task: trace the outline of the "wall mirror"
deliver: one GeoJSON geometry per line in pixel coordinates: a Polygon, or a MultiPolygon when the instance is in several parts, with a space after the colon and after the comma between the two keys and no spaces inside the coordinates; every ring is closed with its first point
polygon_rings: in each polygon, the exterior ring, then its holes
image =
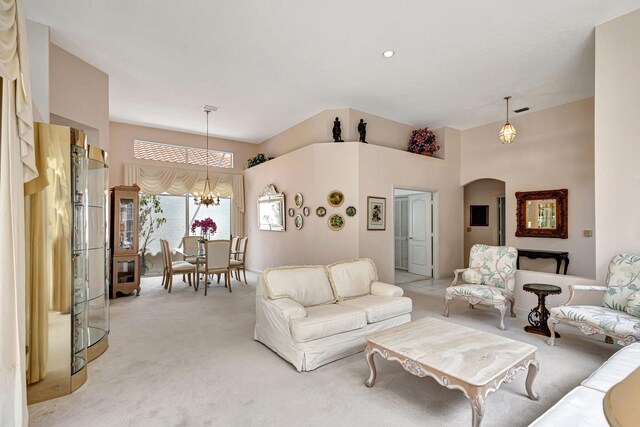
{"type": "Polygon", "coordinates": [[[285,231],[285,197],[283,193],[278,193],[274,185],[270,184],[265,188],[263,192],[258,198],[258,215],[259,229],[261,230],[274,231],[285,231]]]}
{"type": "Polygon", "coordinates": [[[517,222],[516,237],[529,237],[568,238],[568,189],[561,189],[559,190],[549,190],[526,192],[516,192],[517,208],[517,222]]]}

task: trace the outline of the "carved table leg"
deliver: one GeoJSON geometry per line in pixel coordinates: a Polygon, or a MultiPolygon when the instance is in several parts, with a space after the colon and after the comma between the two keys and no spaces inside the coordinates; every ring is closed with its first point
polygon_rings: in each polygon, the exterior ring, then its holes
{"type": "Polygon", "coordinates": [[[480,427],[484,413],[484,398],[481,396],[477,396],[476,399],[470,399],[472,410],[472,427],[480,427]]]}
{"type": "Polygon", "coordinates": [[[528,395],[531,400],[538,400],[539,396],[538,394],[532,390],[532,386],[535,379],[537,375],[539,369],[539,365],[537,361],[538,360],[534,360],[530,363],[526,380],[526,388],[528,395]]]}
{"type": "Polygon", "coordinates": [[[365,381],[365,385],[370,388],[374,385],[376,378],[377,373],[373,356],[375,355],[371,349],[367,347],[365,354],[368,365],[370,369],[370,373],[369,378],[365,381]]]}

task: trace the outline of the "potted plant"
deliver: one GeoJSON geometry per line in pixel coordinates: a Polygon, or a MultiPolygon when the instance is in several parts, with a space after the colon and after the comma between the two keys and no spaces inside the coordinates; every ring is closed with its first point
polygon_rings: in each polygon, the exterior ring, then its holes
{"type": "Polygon", "coordinates": [[[409,143],[408,151],[413,153],[420,154],[427,156],[432,156],[434,152],[439,150],[441,148],[436,140],[436,136],[432,131],[425,127],[424,129],[413,130],[409,143]]]}
{"type": "Polygon", "coordinates": [[[191,229],[192,233],[195,233],[197,228],[201,229],[200,230],[201,238],[202,239],[198,240],[199,244],[199,255],[204,255],[204,244],[208,240],[214,235],[217,230],[217,226],[215,222],[210,218],[205,218],[201,220],[194,220],[192,224],[191,229]]]}
{"type": "Polygon", "coordinates": [[[141,274],[144,275],[147,269],[146,256],[150,244],[155,240],[152,236],[162,225],[166,223],[167,219],[159,214],[163,214],[163,210],[161,206],[159,195],[149,195],[141,193],[139,197],[140,233],[140,239],[141,243],[139,252],[141,256],[141,274]]]}
{"type": "Polygon", "coordinates": [[[247,160],[247,168],[250,168],[258,165],[270,160],[274,159],[274,157],[268,157],[264,154],[263,153],[259,153],[259,154],[252,158],[247,160]]]}

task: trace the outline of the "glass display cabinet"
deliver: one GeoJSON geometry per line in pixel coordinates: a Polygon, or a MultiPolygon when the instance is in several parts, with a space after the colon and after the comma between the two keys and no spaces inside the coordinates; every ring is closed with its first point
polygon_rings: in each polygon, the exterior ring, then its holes
{"type": "Polygon", "coordinates": [[[106,163],[107,153],[88,144],[85,133],[65,126],[36,123],[34,129],[35,144],[46,146],[46,163],[40,174],[46,175],[46,184],[26,198],[25,226],[27,237],[27,384],[27,396],[29,405],[73,392],[85,382],[87,377],[87,363],[102,354],[108,347],[109,320],[108,279],[109,274],[108,235],[108,167],[106,163]]]}
{"type": "Polygon", "coordinates": [[[111,298],[116,298],[118,292],[129,294],[135,290],[139,296],[140,290],[140,259],[138,253],[139,227],[139,188],[136,184],[132,186],[118,186],[111,189],[112,216],[111,221],[112,227],[111,246],[112,254],[111,298]]]}

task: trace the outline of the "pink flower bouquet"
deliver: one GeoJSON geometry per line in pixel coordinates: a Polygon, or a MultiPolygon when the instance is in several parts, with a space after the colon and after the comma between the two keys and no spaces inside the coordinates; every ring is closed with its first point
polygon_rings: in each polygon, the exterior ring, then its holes
{"type": "Polygon", "coordinates": [[[409,143],[408,151],[414,153],[421,154],[427,152],[432,153],[440,149],[440,144],[436,141],[436,137],[434,133],[427,128],[423,129],[419,129],[412,131],[412,134],[409,143]]]}
{"type": "Polygon", "coordinates": [[[201,220],[194,220],[191,227],[191,231],[195,234],[196,229],[200,227],[200,232],[204,240],[211,235],[215,234],[217,230],[217,226],[215,222],[210,218],[205,218],[201,220]]]}

